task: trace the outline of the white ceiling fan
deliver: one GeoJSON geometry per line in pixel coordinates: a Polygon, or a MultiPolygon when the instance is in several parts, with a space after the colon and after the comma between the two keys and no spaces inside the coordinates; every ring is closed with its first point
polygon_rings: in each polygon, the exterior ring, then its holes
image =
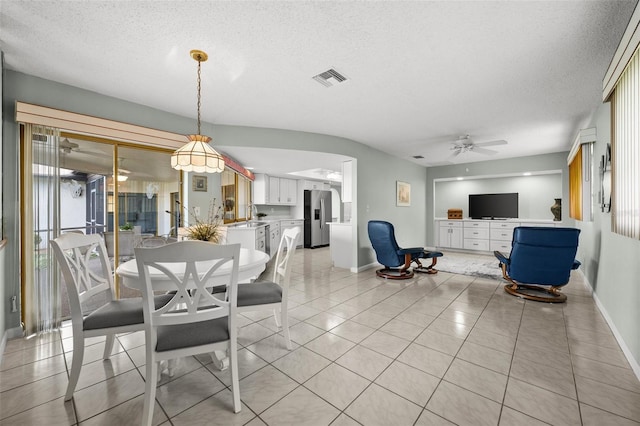
{"type": "Polygon", "coordinates": [[[78,143],[72,142],[67,138],[60,140],[58,147],[63,154],[68,154],[75,153],[104,158],[109,159],[113,157],[111,155],[103,152],[97,151],[88,150],[80,147],[78,143]]]}
{"type": "Polygon", "coordinates": [[[70,141],[66,137],[59,142],[59,148],[63,153],[68,154],[72,152],[74,150],[78,149],[79,145],[70,141]]]}
{"type": "Polygon", "coordinates": [[[471,139],[470,135],[466,135],[462,136],[456,141],[451,143],[454,145],[449,149],[453,152],[450,158],[455,157],[463,153],[472,152],[481,154],[488,155],[496,154],[498,152],[493,150],[483,148],[489,146],[495,146],[507,144],[507,140],[498,140],[476,143],[471,139]]]}

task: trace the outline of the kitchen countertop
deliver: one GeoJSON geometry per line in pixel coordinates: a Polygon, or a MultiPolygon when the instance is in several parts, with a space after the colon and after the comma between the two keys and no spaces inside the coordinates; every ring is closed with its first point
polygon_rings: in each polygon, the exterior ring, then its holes
{"type": "Polygon", "coordinates": [[[267,226],[269,224],[265,222],[267,221],[251,221],[247,222],[243,222],[233,223],[225,225],[226,226],[230,228],[247,229],[254,229],[267,226]]]}

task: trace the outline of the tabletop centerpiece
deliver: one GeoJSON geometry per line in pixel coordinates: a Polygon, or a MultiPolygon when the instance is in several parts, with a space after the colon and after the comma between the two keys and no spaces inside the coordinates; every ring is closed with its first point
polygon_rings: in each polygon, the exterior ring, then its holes
{"type": "Polygon", "coordinates": [[[186,236],[188,239],[195,240],[206,241],[218,244],[222,236],[221,228],[223,224],[222,215],[222,206],[216,204],[216,200],[215,198],[211,200],[206,217],[202,218],[197,214],[195,208],[191,207],[189,210],[190,223],[193,222],[193,224],[186,228],[186,236]]]}

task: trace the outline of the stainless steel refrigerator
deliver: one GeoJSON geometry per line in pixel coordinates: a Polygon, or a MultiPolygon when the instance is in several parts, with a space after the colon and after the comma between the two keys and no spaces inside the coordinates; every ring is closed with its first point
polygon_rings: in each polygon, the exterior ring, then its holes
{"type": "Polygon", "coordinates": [[[329,245],[330,236],[328,223],[332,220],[331,192],[323,190],[304,190],[304,248],[314,248],[329,245]]]}

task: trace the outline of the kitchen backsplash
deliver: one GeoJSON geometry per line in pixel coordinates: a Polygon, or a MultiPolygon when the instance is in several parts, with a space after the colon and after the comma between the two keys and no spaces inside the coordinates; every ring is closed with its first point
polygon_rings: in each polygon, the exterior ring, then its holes
{"type": "Polygon", "coordinates": [[[263,213],[267,215],[265,218],[274,217],[285,217],[287,218],[292,216],[291,206],[266,205],[256,205],[258,213],[263,213]]]}

